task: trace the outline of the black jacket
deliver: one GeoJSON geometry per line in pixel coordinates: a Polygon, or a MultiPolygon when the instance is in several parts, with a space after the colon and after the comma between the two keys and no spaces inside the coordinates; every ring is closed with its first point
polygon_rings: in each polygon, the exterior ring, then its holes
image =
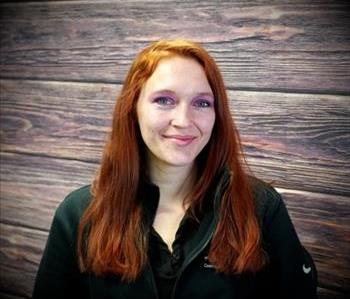
{"type": "MultiPolygon", "coordinates": [[[[229,276],[216,272],[214,267],[207,262],[208,247],[218,219],[217,211],[222,193],[230,177],[227,170],[220,177],[212,194],[215,205],[213,209],[209,209],[202,218],[198,230],[191,241],[189,246],[183,249],[184,255],[184,261],[173,290],[172,298],[188,299],[264,298],[262,297],[290,299],[317,298],[317,275],[315,266],[311,257],[301,244],[280,195],[271,187],[257,180],[252,180],[253,184],[258,216],[263,236],[263,246],[269,257],[268,266],[258,273],[254,274],[235,275],[229,276]]],[[[157,291],[151,266],[148,264],[134,283],[122,283],[118,277],[114,275],[99,277],[92,274],[79,273],[76,254],[76,241],[77,229],[80,217],[91,199],[90,186],[85,186],[69,194],[56,210],[46,247],[43,255],[37,275],[32,299],[47,298],[121,298],[125,299],[138,298],[157,298],[157,291]]]]}

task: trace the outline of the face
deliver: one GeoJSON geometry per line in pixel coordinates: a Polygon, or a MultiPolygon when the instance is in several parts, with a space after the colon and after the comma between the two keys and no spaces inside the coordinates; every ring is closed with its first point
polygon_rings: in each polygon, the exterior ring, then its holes
{"type": "Polygon", "coordinates": [[[161,60],[155,70],[151,77],[147,80],[142,89],[137,104],[137,113],[138,121],[142,137],[147,149],[148,159],[150,163],[156,162],[176,166],[191,166],[198,155],[209,141],[215,121],[214,96],[202,66],[194,59],[176,56],[161,60]]]}

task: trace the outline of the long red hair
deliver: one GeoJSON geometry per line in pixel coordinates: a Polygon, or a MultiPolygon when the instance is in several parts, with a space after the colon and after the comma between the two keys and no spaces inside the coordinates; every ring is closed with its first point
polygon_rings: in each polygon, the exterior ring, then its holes
{"type": "Polygon", "coordinates": [[[93,198],[80,220],[78,232],[78,254],[81,271],[89,271],[98,275],[112,273],[120,275],[123,280],[130,281],[135,279],[147,262],[148,242],[142,226],[142,207],[137,197],[137,190],[143,170],[142,165],[147,165],[143,154],[145,146],[140,135],[136,113],[136,104],[141,90],[147,79],[151,76],[161,59],[178,55],[194,59],[202,65],[214,95],[216,119],[210,140],[198,158],[200,162],[198,166],[200,175],[187,199],[192,213],[200,209],[206,193],[216,174],[224,167],[228,167],[233,175],[222,197],[217,227],[210,244],[208,259],[218,271],[228,274],[238,274],[246,271],[255,272],[263,267],[264,257],[260,242],[260,233],[251,189],[246,172],[239,135],[230,113],[226,91],[221,74],[215,62],[203,48],[196,43],[184,40],[161,40],[150,45],[140,52],[134,61],[126,77],[123,87],[115,105],[111,130],[104,149],[100,168],[95,178],[91,189],[93,198]]]}

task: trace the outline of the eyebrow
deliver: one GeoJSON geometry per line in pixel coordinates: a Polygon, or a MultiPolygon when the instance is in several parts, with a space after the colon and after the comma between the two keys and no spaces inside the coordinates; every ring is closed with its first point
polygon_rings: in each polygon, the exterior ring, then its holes
{"type": "MultiPolygon", "coordinates": [[[[173,91],[168,89],[161,89],[163,90],[158,90],[154,92],[150,93],[153,95],[162,94],[177,94],[173,91]]],[[[201,93],[197,93],[196,92],[195,97],[202,96],[207,96],[213,98],[214,98],[214,96],[212,92],[199,92],[201,93]]]]}
{"type": "Polygon", "coordinates": [[[213,93],[209,92],[201,92],[203,93],[198,93],[197,96],[208,96],[214,98],[214,97],[213,93]]]}

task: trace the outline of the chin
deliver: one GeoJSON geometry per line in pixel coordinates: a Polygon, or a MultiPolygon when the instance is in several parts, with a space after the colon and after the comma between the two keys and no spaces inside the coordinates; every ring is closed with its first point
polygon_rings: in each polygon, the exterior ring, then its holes
{"type": "Polygon", "coordinates": [[[194,163],[194,159],[189,160],[187,156],[187,159],[176,159],[172,158],[171,160],[169,159],[170,160],[165,160],[166,163],[173,166],[177,166],[179,167],[192,165],[194,163]]]}

